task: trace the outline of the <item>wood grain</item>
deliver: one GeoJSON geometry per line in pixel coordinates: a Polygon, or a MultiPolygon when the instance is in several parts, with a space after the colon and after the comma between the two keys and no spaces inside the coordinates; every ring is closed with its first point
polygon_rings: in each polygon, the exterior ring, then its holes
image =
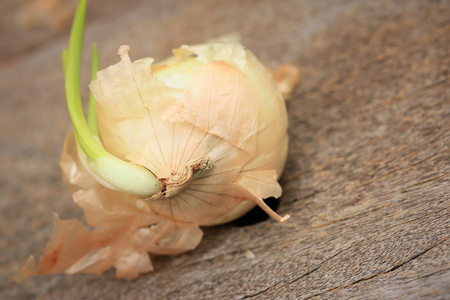
{"type": "MultiPolygon", "coordinates": [[[[172,48],[185,43],[197,43],[216,36],[238,30],[247,46],[271,68],[290,61],[302,69],[301,83],[288,104],[291,141],[287,166],[281,181],[284,191],[279,213],[291,213],[293,217],[284,225],[269,220],[250,226],[239,227],[229,224],[204,229],[205,237],[196,250],[177,257],[152,257],[156,271],[129,281],[115,279],[112,270],[101,276],[79,275],[59,275],[35,278],[18,285],[11,280],[13,270],[21,266],[30,254],[40,254],[52,231],[52,212],[58,212],[63,218],[82,217],[80,209],[73,204],[59,174],[58,161],[65,133],[71,128],[65,105],[59,56],[68,39],[67,31],[46,36],[45,43],[36,44],[36,39],[17,40],[13,56],[10,47],[0,54],[0,180],[1,190],[0,213],[0,299],[382,299],[450,299],[449,195],[450,189],[450,17],[449,1],[276,1],[162,1],[120,1],[116,4],[105,0],[91,2],[88,16],[86,43],[97,42],[104,67],[118,61],[116,53],[119,44],[131,44],[133,59],[151,55],[159,60],[169,54],[172,48]],[[246,258],[246,249],[256,254],[254,259],[246,258]]],[[[12,0],[3,2],[2,16],[13,13],[12,0]]],[[[86,67],[83,74],[85,86],[90,72],[86,67]]]]}

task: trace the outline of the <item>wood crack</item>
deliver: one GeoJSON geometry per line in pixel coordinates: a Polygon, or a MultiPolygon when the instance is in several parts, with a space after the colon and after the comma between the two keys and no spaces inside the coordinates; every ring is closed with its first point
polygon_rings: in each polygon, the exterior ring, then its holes
{"type": "Polygon", "coordinates": [[[246,295],[243,297],[239,299],[250,299],[258,296],[264,293],[270,289],[276,286],[282,282],[282,280],[281,280],[276,283],[260,291],[250,295],[246,295]]]}
{"type": "MultiPolygon", "coordinates": [[[[331,292],[335,290],[344,289],[362,282],[367,281],[378,276],[387,274],[391,273],[400,268],[404,266],[410,262],[420,257],[425,254],[429,251],[438,246],[447,240],[449,236],[444,236],[441,240],[406,260],[397,264],[388,270],[383,272],[374,273],[352,282],[341,286],[331,288],[319,293],[309,296],[304,299],[309,299],[331,292]]],[[[431,276],[442,271],[449,270],[445,269],[425,276],[423,277],[431,276]]]]}
{"type": "Polygon", "coordinates": [[[413,256],[403,262],[402,262],[398,264],[392,268],[384,272],[386,274],[392,272],[396,270],[415,259],[423,255],[432,249],[436,247],[448,239],[448,236],[444,236],[440,241],[433,245],[425,249],[413,256]]]}
{"type": "Polygon", "coordinates": [[[324,264],[329,261],[343,252],[344,251],[340,251],[338,252],[322,262],[314,268],[311,270],[303,274],[297,278],[293,280],[292,280],[287,284],[291,284],[294,283],[307,276],[320,269],[323,265],[324,264]]]}
{"type": "Polygon", "coordinates": [[[450,268],[444,268],[446,269],[441,269],[437,271],[431,273],[420,277],[416,279],[419,280],[430,277],[434,275],[448,271],[450,271],[450,268]]]}
{"type": "MultiPolygon", "coordinates": [[[[305,277],[320,269],[326,262],[332,259],[344,251],[340,251],[322,262],[318,265],[312,269],[305,273],[295,279],[291,280],[288,284],[292,284],[305,277]]],[[[256,297],[266,292],[272,288],[280,284],[284,280],[281,280],[274,284],[273,284],[262,290],[250,295],[246,295],[242,298],[239,299],[248,299],[256,297]]]]}

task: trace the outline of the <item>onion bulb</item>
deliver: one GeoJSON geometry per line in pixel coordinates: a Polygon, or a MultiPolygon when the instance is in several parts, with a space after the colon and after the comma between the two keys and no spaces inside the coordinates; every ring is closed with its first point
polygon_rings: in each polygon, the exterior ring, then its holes
{"type": "Polygon", "coordinates": [[[18,280],[31,275],[59,273],[100,273],[112,266],[116,268],[116,277],[130,278],[153,269],[148,253],[168,255],[178,254],[196,248],[202,237],[200,226],[221,224],[238,218],[257,205],[277,221],[285,222],[289,215],[281,217],[264,203],[264,198],[281,196],[282,190],[277,181],[284,168],[288,149],[287,116],[284,99],[272,76],[251,52],[235,41],[219,41],[189,46],[185,45],[173,50],[173,56],[159,63],[147,58],[132,61],[129,56],[129,46],[119,47],[120,62],[99,72],[89,86],[92,94],[88,122],[82,115],[79,76],[86,0],[81,0],[74,21],[69,48],[64,57],[67,97],[74,128],[67,136],[61,160],[63,177],[73,193],[73,199],[84,211],[87,223],[95,229],[89,231],[77,220],[61,220],[55,215],[55,229],[37,268],[32,257],[18,276],[18,280]]]}

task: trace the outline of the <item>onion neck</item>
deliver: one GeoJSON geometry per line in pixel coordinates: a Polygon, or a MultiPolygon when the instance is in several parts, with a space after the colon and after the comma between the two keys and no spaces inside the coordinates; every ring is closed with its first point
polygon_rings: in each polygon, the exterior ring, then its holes
{"type": "Polygon", "coordinates": [[[213,162],[207,157],[202,157],[187,163],[185,166],[183,171],[179,172],[172,172],[169,178],[163,178],[159,179],[163,187],[162,191],[162,195],[168,198],[172,197],[180,193],[184,190],[189,187],[192,181],[198,178],[202,175],[209,169],[213,167],[213,162]]]}

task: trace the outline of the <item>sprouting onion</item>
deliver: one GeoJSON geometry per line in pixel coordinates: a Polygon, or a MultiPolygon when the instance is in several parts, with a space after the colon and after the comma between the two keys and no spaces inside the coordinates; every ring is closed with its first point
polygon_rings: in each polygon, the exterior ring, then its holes
{"type": "Polygon", "coordinates": [[[74,130],[67,135],[61,161],[61,167],[64,179],[71,190],[74,202],[83,209],[89,229],[85,228],[77,219],[61,220],[55,214],[53,235],[37,266],[32,256],[16,277],[17,282],[34,275],[62,273],[88,273],[99,274],[111,267],[116,268],[116,277],[131,278],[154,269],[148,254],[175,255],[194,249],[201,241],[203,233],[200,227],[225,223],[241,216],[257,205],[275,220],[285,222],[290,216],[277,214],[262,200],[271,197],[281,197],[282,189],[277,181],[283,170],[287,157],[288,143],[286,106],[282,95],[289,95],[299,76],[298,69],[292,66],[272,76],[256,57],[235,39],[223,39],[197,45],[185,45],[173,50],[173,56],[154,65],[152,57],[132,61],[128,54],[129,46],[123,45],[119,48],[120,62],[99,72],[97,47],[92,48],[92,79],[87,121],[84,116],[81,95],[80,78],[84,28],[87,0],[80,0],[72,28],[68,50],[64,50],[62,56],[68,107],[74,130]]]}

